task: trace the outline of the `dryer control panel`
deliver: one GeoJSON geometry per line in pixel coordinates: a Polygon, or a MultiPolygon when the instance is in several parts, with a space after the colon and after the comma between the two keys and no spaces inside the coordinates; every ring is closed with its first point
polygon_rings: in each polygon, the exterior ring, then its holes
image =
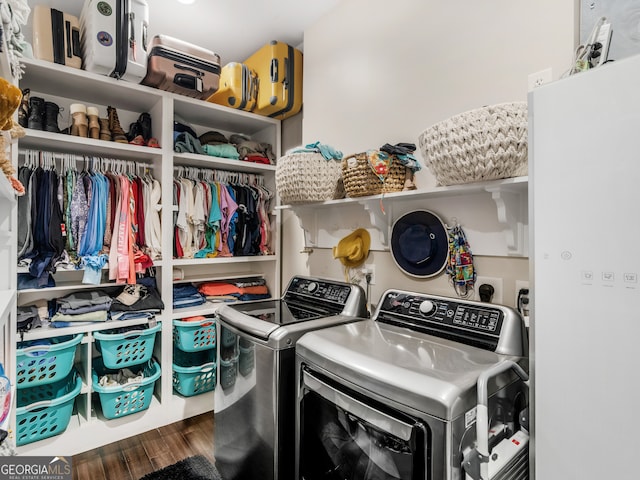
{"type": "Polygon", "coordinates": [[[409,292],[391,290],[384,293],[375,315],[374,320],[404,327],[432,335],[456,341],[488,350],[522,356],[526,356],[526,332],[523,319],[517,311],[505,306],[409,292]]]}

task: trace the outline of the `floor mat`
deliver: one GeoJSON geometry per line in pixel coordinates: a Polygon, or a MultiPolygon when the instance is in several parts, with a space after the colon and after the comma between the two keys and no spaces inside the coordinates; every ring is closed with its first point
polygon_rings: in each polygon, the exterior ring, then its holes
{"type": "Polygon", "coordinates": [[[215,466],[211,464],[207,458],[201,455],[196,455],[182,460],[174,464],[168,466],[162,469],[143,476],[140,480],[174,480],[178,479],[183,480],[222,480],[215,466]]]}

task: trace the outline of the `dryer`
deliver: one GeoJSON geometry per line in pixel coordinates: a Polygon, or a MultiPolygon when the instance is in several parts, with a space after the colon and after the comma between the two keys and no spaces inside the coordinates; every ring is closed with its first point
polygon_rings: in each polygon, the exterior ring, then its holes
{"type": "Polygon", "coordinates": [[[296,479],[307,480],[331,479],[401,480],[522,480],[528,478],[528,435],[527,336],[523,318],[510,307],[389,289],[384,294],[372,318],[307,333],[299,339],[296,348],[296,375],[298,387],[296,414],[296,479]]]}

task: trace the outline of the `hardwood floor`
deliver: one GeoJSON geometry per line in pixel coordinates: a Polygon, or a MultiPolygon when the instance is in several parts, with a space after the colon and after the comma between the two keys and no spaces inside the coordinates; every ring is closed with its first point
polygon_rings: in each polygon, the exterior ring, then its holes
{"type": "Polygon", "coordinates": [[[146,474],[174,463],[184,458],[199,454],[203,455],[213,463],[213,411],[175,423],[80,454],[73,457],[73,480],[137,480],[146,474]]]}

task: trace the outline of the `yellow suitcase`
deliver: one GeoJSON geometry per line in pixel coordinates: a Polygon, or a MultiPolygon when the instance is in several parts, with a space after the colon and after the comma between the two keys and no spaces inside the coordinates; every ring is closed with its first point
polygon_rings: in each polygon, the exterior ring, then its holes
{"type": "Polygon", "coordinates": [[[273,41],[261,48],[243,62],[258,74],[258,96],[255,113],[279,119],[284,119],[298,113],[302,106],[302,71],[303,56],[301,51],[283,42],[273,41]]]}
{"type": "Polygon", "coordinates": [[[256,72],[251,69],[245,64],[236,62],[230,62],[222,68],[219,85],[219,89],[207,99],[207,101],[233,108],[248,111],[253,111],[256,105],[258,88],[258,81],[256,72]]]}

